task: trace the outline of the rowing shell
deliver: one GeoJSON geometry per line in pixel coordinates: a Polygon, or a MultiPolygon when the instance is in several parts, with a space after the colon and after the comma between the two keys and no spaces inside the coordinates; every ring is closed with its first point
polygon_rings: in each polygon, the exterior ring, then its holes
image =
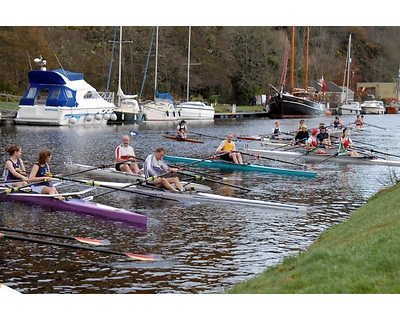
{"type": "Polygon", "coordinates": [[[240,140],[258,141],[260,141],[263,139],[259,136],[237,136],[237,139],[240,140]]]}
{"type": "Polygon", "coordinates": [[[295,205],[270,202],[258,200],[246,199],[217,195],[205,192],[193,190],[188,190],[180,193],[178,192],[173,192],[166,190],[147,188],[139,185],[131,186],[127,184],[95,181],[101,186],[105,186],[121,188],[134,188],[136,193],[146,196],[155,196],[162,199],[175,200],[180,200],[190,202],[205,202],[209,203],[211,202],[219,204],[220,203],[225,203],[233,205],[255,206],[264,208],[294,211],[300,213],[305,213],[308,207],[295,205]]]}
{"type": "MultiPolygon", "coordinates": [[[[60,200],[54,196],[76,196],[92,190],[94,188],[89,188],[79,192],[71,193],[63,193],[55,195],[41,194],[37,194],[31,191],[29,187],[27,188],[21,188],[17,191],[0,194],[0,200],[9,201],[22,202],[48,208],[55,210],[71,212],[79,214],[83,214],[110,220],[120,221],[125,223],[143,228],[145,228],[147,224],[147,217],[143,215],[122,209],[97,203],[89,200],[73,198],[64,200],[60,200]]],[[[0,192],[8,190],[8,188],[0,185],[0,192]]]]}
{"type": "MultiPolygon", "coordinates": [[[[305,161],[312,162],[327,161],[348,164],[370,165],[393,166],[400,167],[400,162],[382,159],[378,159],[372,156],[360,156],[356,157],[344,156],[335,156],[331,149],[327,154],[317,154],[305,153],[303,148],[303,152],[291,151],[267,150],[247,149],[247,152],[260,155],[269,156],[273,156],[291,158],[295,158],[302,157],[305,161]]],[[[334,152],[337,152],[336,148],[334,152]]]]}
{"type": "Polygon", "coordinates": [[[82,175],[92,178],[105,179],[105,180],[121,182],[135,182],[144,181],[145,179],[144,175],[136,174],[129,174],[125,172],[118,171],[114,168],[106,168],[102,169],[92,166],[85,165],[72,163],[69,162],[64,164],[66,168],[67,172],[72,173],[70,172],[77,173],[82,172],[82,175]]]}
{"type": "Polygon", "coordinates": [[[166,155],[163,160],[174,162],[188,163],[192,163],[196,162],[196,165],[224,169],[242,171],[253,171],[257,172],[279,174],[288,175],[302,177],[311,178],[315,178],[318,174],[314,172],[287,169],[281,168],[275,168],[271,167],[248,164],[236,164],[232,162],[225,161],[219,160],[203,160],[192,158],[179,157],[175,156],[170,156],[166,155]]]}
{"type": "Polygon", "coordinates": [[[199,140],[188,138],[183,138],[177,135],[172,135],[162,134],[163,137],[174,140],[179,141],[187,142],[198,143],[204,144],[204,142],[199,140]]]}

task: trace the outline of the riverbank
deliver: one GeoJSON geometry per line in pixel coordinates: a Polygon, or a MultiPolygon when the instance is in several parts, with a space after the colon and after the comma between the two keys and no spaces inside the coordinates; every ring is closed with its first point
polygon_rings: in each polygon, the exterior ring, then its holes
{"type": "Polygon", "coordinates": [[[323,233],[317,241],[310,246],[308,250],[295,257],[285,258],[282,264],[270,268],[263,273],[245,282],[236,285],[225,293],[242,294],[332,294],[377,294],[400,293],[400,284],[398,280],[400,276],[400,237],[399,233],[400,225],[400,182],[393,186],[379,192],[364,205],[353,213],[349,219],[332,227],[323,233]]]}

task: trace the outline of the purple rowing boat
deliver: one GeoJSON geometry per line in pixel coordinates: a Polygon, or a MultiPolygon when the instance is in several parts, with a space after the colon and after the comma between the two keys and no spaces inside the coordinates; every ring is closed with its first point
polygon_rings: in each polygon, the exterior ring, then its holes
{"type": "MultiPolygon", "coordinates": [[[[133,225],[142,229],[145,229],[147,225],[147,216],[122,209],[120,209],[94,202],[89,200],[72,198],[70,199],[62,200],[52,197],[41,195],[37,195],[30,192],[17,191],[10,193],[0,193],[0,199],[6,201],[22,202],[48,208],[55,210],[64,211],[93,216],[103,219],[123,222],[130,225],[133,225]]],[[[0,188],[0,191],[4,192],[6,188],[0,188]]]]}

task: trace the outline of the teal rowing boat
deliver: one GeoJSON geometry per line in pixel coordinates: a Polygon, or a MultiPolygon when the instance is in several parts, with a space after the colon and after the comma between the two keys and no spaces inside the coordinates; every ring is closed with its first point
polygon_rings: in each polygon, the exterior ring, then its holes
{"type": "Polygon", "coordinates": [[[250,171],[267,173],[288,175],[302,177],[311,178],[315,178],[318,173],[305,171],[286,169],[282,168],[278,168],[248,164],[234,164],[236,163],[220,160],[204,160],[192,158],[189,158],[165,155],[163,159],[166,161],[184,163],[196,163],[196,165],[230,170],[245,171],[250,171]]]}

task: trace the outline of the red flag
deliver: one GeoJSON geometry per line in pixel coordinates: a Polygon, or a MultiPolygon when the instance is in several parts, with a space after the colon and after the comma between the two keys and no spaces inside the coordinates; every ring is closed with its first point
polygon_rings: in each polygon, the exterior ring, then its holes
{"type": "Polygon", "coordinates": [[[324,95],[327,89],[326,83],[325,82],[323,76],[322,77],[321,83],[322,85],[322,89],[321,90],[324,95]]]}

